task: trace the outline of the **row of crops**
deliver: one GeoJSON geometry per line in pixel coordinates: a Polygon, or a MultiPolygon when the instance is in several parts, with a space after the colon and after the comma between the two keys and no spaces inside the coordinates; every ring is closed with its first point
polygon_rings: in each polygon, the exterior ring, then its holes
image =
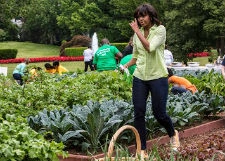
{"type": "MultiPolygon", "coordinates": [[[[23,86],[18,86],[15,82],[4,76],[0,76],[0,87],[1,91],[0,96],[0,155],[2,160],[57,160],[57,155],[66,155],[66,151],[70,149],[76,149],[77,152],[84,152],[94,154],[99,151],[103,150],[109,139],[116,130],[123,125],[128,124],[133,125],[133,107],[131,99],[132,78],[113,71],[108,72],[72,73],[63,76],[49,75],[40,71],[39,76],[33,80],[27,79],[27,83],[23,86]]],[[[176,128],[179,129],[201,120],[208,115],[214,115],[224,110],[224,98],[225,86],[221,74],[217,73],[212,70],[211,72],[207,71],[184,71],[181,73],[175,72],[175,74],[184,76],[197,86],[198,92],[194,94],[188,92],[179,96],[170,94],[168,100],[167,106],[168,112],[171,117],[176,128]]],[[[151,111],[151,99],[149,99],[147,105],[146,124],[150,138],[152,134],[158,131],[165,132],[159,125],[154,118],[151,111]]],[[[134,139],[127,131],[120,141],[132,143],[134,139]]]]}

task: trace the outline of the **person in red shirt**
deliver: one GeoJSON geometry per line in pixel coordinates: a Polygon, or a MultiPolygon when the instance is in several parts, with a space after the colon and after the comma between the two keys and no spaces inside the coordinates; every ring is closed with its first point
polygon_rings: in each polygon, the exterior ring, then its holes
{"type": "Polygon", "coordinates": [[[167,68],[169,74],[168,75],[168,82],[169,84],[173,84],[173,86],[171,90],[172,93],[175,94],[180,94],[184,92],[190,91],[194,94],[196,91],[197,93],[197,89],[195,85],[194,85],[188,80],[186,78],[173,75],[173,73],[171,69],[169,68],[167,68]]]}

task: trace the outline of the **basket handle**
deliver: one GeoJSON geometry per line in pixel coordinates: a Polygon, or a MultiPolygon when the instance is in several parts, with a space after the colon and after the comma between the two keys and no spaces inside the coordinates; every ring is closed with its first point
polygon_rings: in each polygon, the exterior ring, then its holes
{"type": "Polygon", "coordinates": [[[125,125],[121,127],[120,127],[113,136],[111,140],[108,148],[107,157],[111,158],[113,153],[114,147],[114,143],[115,145],[116,140],[121,133],[122,132],[127,129],[128,129],[132,130],[135,135],[136,140],[136,144],[137,148],[136,151],[139,156],[141,152],[141,143],[139,134],[136,128],[130,125],[125,125]]]}

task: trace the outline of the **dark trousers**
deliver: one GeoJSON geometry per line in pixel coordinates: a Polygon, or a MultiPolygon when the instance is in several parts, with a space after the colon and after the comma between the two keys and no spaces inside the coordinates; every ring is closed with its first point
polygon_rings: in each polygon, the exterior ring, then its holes
{"type": "Polygon", "coordinates": [[[21,74],[17,73],[15,73],[14,72],[13,77],[19,85],[23,85],[23,80],[21,74]]]}
{"type": "Polygon", "coordinates": [[[186,92],[187,92],[187,89],[181,87],[173,86],[171,90],[171,91],[174,95],[179,94],[186,92]]]}
{"type": "Polygon", "coordinates": [[[166,78],[162,78],[154,80],[146,81],[141,80],[135,77],[134,76],[133,83],[132,96],[134,107],[134,125],[135,127],[138,131],[140,135],[141,143],[141,149],[144,150],[146,149],[146,127],[145,122],[146,104],[149,93],[150,91],[151,97],[153,114],[154,116],[157,120],[166,130],[170,138],[174,135],[174,127],[172,122],[171,119],[166,112],[166,106],[168,94],[168,79],[166,78]]]}
{"type": "Polygon", "coordinates": [[[88,66],[89,66],[91,71],[94,71],[94,66],[93,68],[92,59],[91,61],[83,62],[85,63],[85,67],[84,71],[86,72],[88,70],[88,66]]]}

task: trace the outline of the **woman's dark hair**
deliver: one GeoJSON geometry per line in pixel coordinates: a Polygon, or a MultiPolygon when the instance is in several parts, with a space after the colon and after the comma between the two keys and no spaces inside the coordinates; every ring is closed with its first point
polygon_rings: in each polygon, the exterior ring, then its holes
{"type": "MultiPolygon", "coordinates": [[[[147,3],[145,3],[137,7],[134,13],[134,18],[138,19],[140,17],[144,16],[149,15],[149,16],[151,19],[152,24],[156,24],[158,27],[161,23],[161,21],[159,21],[157,12],[153,6],[147,3]]],[[[140,27],[139,21],[138,24],[140,27]]]]}
{"type": "Polygon", "coordinates": [[[53,66],[59,66],[59,61],[54,61],[53,64],[53,66]]]}
{"type": "Polygon", "coordinates": [[[31,59],[27,58],[24,60],[25,64],[29,64],[30,62],[30,60],[31,59]]]}
{"type": "Polygon", "coordinates": [[[44,65],[46,69],[53,69],[54,67],[49,63],[45,63],[45,65],[44,65]]]}
{"type": "Polygon", "coordinates": [[[40,71],[43,69],[41,67],[37,67],[37,70],[40,71]]]}
{"type": "Polygon", "coordinates": [[[171,68],[167,68],[168,72],[168,77],[174,76],[173,75],[173,73],[171,68]]]}
{"type": "Polygon", "coordinates": [[[31,69],[34,69],[40,71],[43,69],[40,67],[34,67],[31,69]]]}
{"type": "Polygon", "coordinates": [[[103,38],[101,41],[102,46],[103,45],[106,44],[110,44],[109,40],[107,38],[103,38]]]}

